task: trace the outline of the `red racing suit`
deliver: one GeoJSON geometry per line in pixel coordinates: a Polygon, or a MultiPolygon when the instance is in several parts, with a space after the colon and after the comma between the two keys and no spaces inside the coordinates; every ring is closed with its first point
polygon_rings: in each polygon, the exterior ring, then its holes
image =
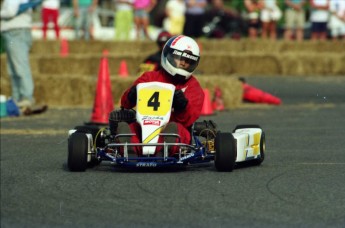
{"type": "MultiPolygon", "coordinates": [[[[175,90],[182,90],[185,96],[188,101],[188,103],[185,109],[181,111],[172,111],[169,123],[170,122],[174,122],[177,124],[178,132],[181,138],[181,143],[190,144],[191,140],[191,135],[190,131],[193,124],[200,116],[203,104],[204,99],[204,95],[203,90],[196,78],[192,75],[188,80],[178,81],[172,76],[167,73],[163,70],[155,71],[146,72],[136,80],[133,84],[134,85],[145,82],[153,82],[153,81],[173,84],[176,87],[175,90]]],[[[141,131],[140,126],[137,122],[130,124],[131,131],[137,135],[131,139],[131,143],[137,143],[141,141],[141,131]]],[[[130,102],[127,97],[130,90],[130,88],[124,92],[121,98],[121,106],[127,109],[132,109],[135,105],[130,102]]],[[[174,148],[171,154],[177,153],[177,148],[174,148]]],[[[158,142],[162,142],[161,137],[158,142]]]]}

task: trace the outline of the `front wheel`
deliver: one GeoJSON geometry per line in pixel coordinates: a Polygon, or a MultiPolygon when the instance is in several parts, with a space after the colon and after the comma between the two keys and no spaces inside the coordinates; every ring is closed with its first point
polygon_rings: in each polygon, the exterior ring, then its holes
{"type": "Polygon", "coordinates": [[[87,156],[88,150],[87,152],[88,144],[88,140],[86,134],[76,132],[78,133],[74,133],[69,137],[68,142],[68,158],[67,165],[70,171],[79,172],[83,172],[86,170],[87,166],[87,156]]]}
{"type": "Polygon", "coordinates": [[[233,133],[227,133],[217,132],[215,140],[215,148],[216,152],[215,161],[215,166],[218,171],[227,172],[231,172],[234,168],[237,155],[235,140],[232,134],[233,133]]]}
{"type": "Polygon", "coordinates": [[[248,161],[248,164],[253,165],[259,165],[264,161],[265,157],[266,142],[265,137],[265,133],[259,125],[251,124],[249,125],[237,125],[233,131],[233,133],[237,131],[236,130],[240,129],[253,128],[257,128],[261,129],[262,133],[261,132],[260,143],[260,154],[259,158],[252,160],[248,161]]]}
{"type": "Polygon", "coordinates": [[[253,165],[259,165],[264,161],[265,157],[265,151],[266,145],[265,134],[262,130],[260,141],[260,156],[259,158],[252,161],[253,163],[253,165]]]}

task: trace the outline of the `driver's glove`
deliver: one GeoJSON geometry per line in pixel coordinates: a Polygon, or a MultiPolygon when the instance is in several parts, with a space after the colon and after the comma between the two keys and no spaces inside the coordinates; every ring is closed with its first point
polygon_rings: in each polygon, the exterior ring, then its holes
{"type": "Polygon", "coordinates": [[[135,104],[136,104],[137,98],[137,92],[136,87],[135,85],[131,87],[128,93],[128,96],[127,97],[130,102],[130,103],[135,104]]]}
{"type": "Polygon", "coordinates": [[[180,111],[185,109],[188,103],[188,101],[185,96],[182,90],[176,90],[174,93],[173,103],[172,105],[175,111],[180,111]]]}

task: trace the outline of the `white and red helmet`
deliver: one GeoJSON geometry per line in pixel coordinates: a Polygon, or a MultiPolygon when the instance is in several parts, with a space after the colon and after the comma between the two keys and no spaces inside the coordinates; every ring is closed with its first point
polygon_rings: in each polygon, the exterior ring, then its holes
{"type": "Polygon", "coordinates": [[[180,36],[175,36],[169,39],[166,43],[162,51],[161,60],[161,65],[170,75],[174,76],[179,75],[184,77],[187,79],[190,77],[198,65],[200,58],[200,50],[198,45],[195,40],[187,36],[179,35],[180,36]],[[187,69],[183,69],[176,66],[174,59],[183,59],[191,65],[187,69]]]}

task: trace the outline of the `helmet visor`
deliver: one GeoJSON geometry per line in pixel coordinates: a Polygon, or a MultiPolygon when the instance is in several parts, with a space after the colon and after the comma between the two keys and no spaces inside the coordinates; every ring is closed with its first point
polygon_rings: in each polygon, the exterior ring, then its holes
{"type": "Polygon", "coordinates": [[[170,64],[179,69],[182,69],[187,71],[191,73],[195,70],[198,65],[200,57],[192,54],[192,52],[188,50],[182,51],[181,51],[174,49],[169,49],[171,50],[167,53],[167,59],[170,63],[170,64]]]}

